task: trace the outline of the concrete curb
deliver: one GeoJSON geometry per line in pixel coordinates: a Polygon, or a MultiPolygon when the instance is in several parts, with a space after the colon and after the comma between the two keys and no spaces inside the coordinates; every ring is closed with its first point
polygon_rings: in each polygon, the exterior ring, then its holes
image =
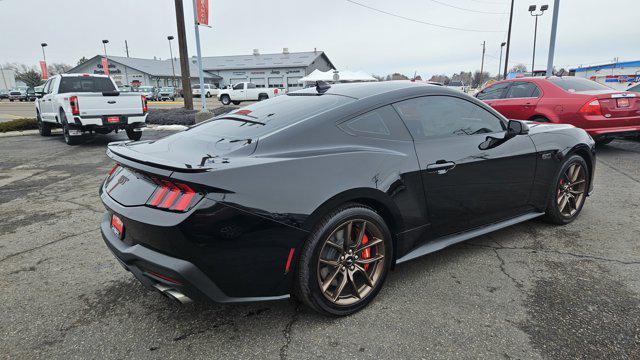
{"type": "MultiPolygon", "coordinates": [[[[144,131],[183,131],[189,127],[182,125],[155,125],[151,124],[144,128],[144,131]]],[[[39,134],[38,130],[26,130],[24,131],[12,131],[8,132],[0,133],[0,138],[22,136],[37,135],[39,134]]],[[[63,131],[60,129],[52,129],[52,133],[57,134],[63,131]]]]}

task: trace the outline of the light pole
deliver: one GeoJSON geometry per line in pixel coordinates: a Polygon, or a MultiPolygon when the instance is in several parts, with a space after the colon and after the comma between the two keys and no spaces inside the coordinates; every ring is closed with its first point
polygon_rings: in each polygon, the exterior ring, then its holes
{"type": "Polygon", "coordinates": [[[548,8],[548,5],[541,5],[540,10],[539,12],[536,12],[536,5],[530,5],[528,11],[529,11],[531,15],[535,17],[534,36],[533,47],[532,68],[531,67],[532,76],[534,76],[534,72],[536,44],[537,36],[537,31],[538,17],[542,15],[548,8]]]}
{"type": "Polygon", "coordinates": [[[46,64],[46,60],[45,47],[46,47],[49,45],[46,43],[41,43],[41,46],[43,54],[43,59],[45,62],[46,64]]]}
{"type": "Polygon", "coordinates": [[[559,10],[560,0],[554,0],[554,5],[552,17],[552,23],[550,41],[548,57],[547,65],[547,69],[546,76],[549,77],[553,75],[553,64],[554,60],[555,48],[559,10]]]}
{"type": "Polygon", "coordinates": [[[167,36],[167,39],[169,43],[170,55],[170,57],[172,68],[173,77],[172,84],[174,87],[176,86],[175,81],[176,76],[175,74],[175,70],[174,61],[172,53],[172,45],[171,41],[175,38],[172,36],[167,36]]]}
{"type": "Polygon", "coordinates": [[[516,0],[511,0],[510,13],[510,14],[507,39],[507,46],[505,56],[504,73],[503,78],[505,78],[506,80],[507,75],[509,56],[511,44],[511,34],[513,18],[514,2],[516,0]]]}
{"type": "Polygon", "coordinates": [[[502,63],[502,55],[503,49],[506,44],[506,42],[502,42],[500,48],[499,68],[498,73],[498,79],[499,81],[502,77],[501,75],[502,63]]]}

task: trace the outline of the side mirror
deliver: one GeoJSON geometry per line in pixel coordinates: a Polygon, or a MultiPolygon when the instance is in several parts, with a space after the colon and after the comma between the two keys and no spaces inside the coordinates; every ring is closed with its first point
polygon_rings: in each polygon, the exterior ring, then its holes
{"type": "Polygon", "coordinates": [[[528,134],[529,130],[528,126],[524,123],[520,121],[516,120],[509,120],[507,127],[507,132],[506,137],[512,138],[513,137],[519,135],[523,135],[528,134]]]}

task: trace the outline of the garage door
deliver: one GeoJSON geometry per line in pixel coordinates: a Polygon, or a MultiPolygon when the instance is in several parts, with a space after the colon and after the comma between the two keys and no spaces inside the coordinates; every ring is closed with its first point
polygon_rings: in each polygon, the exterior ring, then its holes
{"type": "Polygon", "coordinates": [[[284,86],[283,78],[281,77],[269,77],[268,80],[268,87],[271,88],[283,88],[284,86]]]}
{"type": "Polygon", "coordinates": [[[246,78],[231,78],[229,83],[232,85],[234,85],[238,83],[246,82],[246,78]]]}
{"type": "Polygon", "coordinates": [[[301,79],[301,77],[290,77],[287,79],[287,83],[288,89],[293,90],[300,88],[302,88],[302,86],[303,84],[298,82],[299,79],[301,79]]]}
{"type": "Polygon", "coordinates": [[[257,88],[264,88],[266,87],[265,83],[265,78],[251,78],[250,81],[251,83],[255,84],[257,88]]]}

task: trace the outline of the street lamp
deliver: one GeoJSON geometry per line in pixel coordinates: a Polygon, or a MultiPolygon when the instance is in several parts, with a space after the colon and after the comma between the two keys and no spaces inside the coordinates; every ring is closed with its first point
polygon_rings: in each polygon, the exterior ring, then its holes
{"type": "Polygon", "coordinates": [[[108,66],[108,59],[106,47],[106,44],[109,43],[109,40],[105,39],[103,40],[102,40],[104,51],[105,58],[105,62],[103,62],[103,65],[107,64],[106,65],[107,69],[103,69],[104,73],[107,74],[109,73],[108,66]]]}
{"type": "Polygon", "coordinates": [[[46,64],[46,60],[45,47],[46,47],[49,45],[46,43],[41,43],[42,50],[43,54],[43,59],[45,62],[46,64]]]}
{"type": "Polygon", "coordinates": [[[170,53],[170,57],[172,68],[173,77],[172,84],[175,88],[176,84],[175,77],[176,77],[175,73],[175,69],[173,56],[172,53],[172,45],[171,41],[175,38],[172,36],[167,36],[167,39],[169,43],[170,53]]]}
{"type": "Polygon", "coordinates": [[[502,55],[503,49],[506,44],[506,42],[502,42],[500,46],[500,53],[499,64],[498,79],[502,78],[501,77],[501,73],[502,65],[501,63],[502,59],[502,55]]]}
{"type": "Polygon", "coordinates": [[[534,72],[535,68],[534,69],[535,61],[535,53],[536,47],[537,31],[538,17],[542,15],[548,8],[548,5],[541,5],[539,12],[536,12],[536,5],[530,5],[528,11],[529,11],[531,15],[535,17],[534,38],[533,47],[532,68],[531,67],[532,76],[534,76],[534,72]]]}

